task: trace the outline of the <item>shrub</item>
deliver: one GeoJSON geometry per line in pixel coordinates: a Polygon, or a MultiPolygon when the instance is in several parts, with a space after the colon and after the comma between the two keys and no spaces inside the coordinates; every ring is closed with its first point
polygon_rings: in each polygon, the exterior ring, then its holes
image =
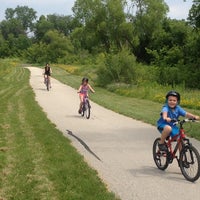
{"type": "Polygon", "coordinates": [[[135,70],[134,68],[136,64],[136,60],[134,56],[130,53],[130,51],[126,49],[122,49],[121,51],[116,54],[110,54],[106,56],[104,64],[100,66],[97,72],[98,78],[98,84],[101,86],[105,86],[111,83],[126,83],[128,84],[133,82],[135,74],[135,70]]]}

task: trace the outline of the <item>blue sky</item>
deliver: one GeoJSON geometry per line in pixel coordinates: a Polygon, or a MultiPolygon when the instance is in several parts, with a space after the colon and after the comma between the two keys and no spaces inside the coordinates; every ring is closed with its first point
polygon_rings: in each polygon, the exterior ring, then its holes
{"type": "MultiPolygon", "coordinates": [[[[22,6],[26,5],[32,8],[36,11],[38,16],[43,15],[58,13],[57,14],[69,15],[72,14],[71,8],[73,7],[75,0],[1,0],[0,13],[0,21],[4,19],[4,13],[7,7],[8,8],[14,8],[18,5],[22,6]]],[[[165,0],[168,5],[170,9],[168,16],[172,18],[181,19],[186,19],[188,15],[189,9],[191,8],[192,4],[192,0],[186,0],[186,3],[182,0],[165,0]]]]}

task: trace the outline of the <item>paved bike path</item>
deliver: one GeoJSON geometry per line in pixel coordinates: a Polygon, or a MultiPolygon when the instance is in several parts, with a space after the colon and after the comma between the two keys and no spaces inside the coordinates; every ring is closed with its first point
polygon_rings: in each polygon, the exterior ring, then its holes
{"type": "MultiPolygon", "coordinates": [[[[148,200],[146,199],[160,200],[177,199],[186,200],[190,199],[195,200],[200,200],[200,180],[195,183],[191,183],[185,180],[181,173],[176,161],[164,172],[157,169],[152,158],[152,144],[155,138],[160,136],[155,127],[139,121],[120,115],[91,102],[92,110],[91,119],[87,120],[77,114],[79,102],[77,91],[69,87],[52,78],[52,88],[50,92],[46,90],[43,81],[41,69],[34,67],[28,67],[31,72],[30,83],[36,95],[36,99],[39,104],[52,122],[56,124],[57,128],[72,141],[72,143],[83,156],[90,166],[96,169],[101,177],[107,185],[109,190],[113,191],[123,200],[148,200]]],[[[200,141],[192,140],[193,144],[200,150],[200,141]]]]}

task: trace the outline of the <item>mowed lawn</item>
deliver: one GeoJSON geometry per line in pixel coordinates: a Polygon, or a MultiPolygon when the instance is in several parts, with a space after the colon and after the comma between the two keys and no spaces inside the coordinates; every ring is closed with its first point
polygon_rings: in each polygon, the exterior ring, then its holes
{"type": "Polygon", "coordinates": [[[110,193],[97,175],[97,172],[89,167],[82,156],[71,145],[69,140],[63,136],[61,132],[56,129],[54,124],[51,123],[38,105],[35,100],[34,94],[29,84],[29,71],[22,67],[18,66],[14,62],[11,66],[10,62],[2,61],[0,63],[0,153],[0,199],[3,200],[76,200],[112,200],[117,199],[114,194],[110,193]]]}

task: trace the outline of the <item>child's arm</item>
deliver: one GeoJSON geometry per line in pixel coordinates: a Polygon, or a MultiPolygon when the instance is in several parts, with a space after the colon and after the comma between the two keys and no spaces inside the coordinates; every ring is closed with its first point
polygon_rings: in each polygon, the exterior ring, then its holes
{"type": "Polygon", "coordinates": [[[167,122],[170,123],[172,119],[167,116],[167,112],[163,112],[162,115],[163,119],[167,122]]]}
{"type": "Polygon", "coordinates": [[[192,114],[187,112],[186,115],[187,119],[188,118],[199,120],[199,116],[195,115],[192,114]]]}
{"type": "Polygon", "coordinates": [[[81,85],[78,90],[78,93],[80,93],[82,88],[82,85],[81,85]]]}
{"type": "Polygon", "coordinates": [[[89,89],[94,93],[95,93],[94,89],[88,84],[89,89]]]}

